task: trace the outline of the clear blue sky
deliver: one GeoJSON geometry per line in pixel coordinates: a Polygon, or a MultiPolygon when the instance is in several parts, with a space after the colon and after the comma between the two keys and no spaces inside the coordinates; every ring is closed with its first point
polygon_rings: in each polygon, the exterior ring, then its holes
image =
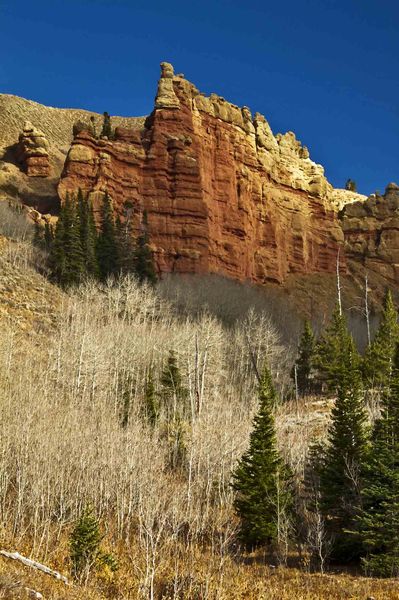
{"type": "Polygon", "coordinates": [[[2,47],[0,66],[0,92],[15,94],[53,106],[78,107],[130,116],[148,114],[152,109],[160,61],[173,62],[176,72],[182,72],[205,93],[215,92],[238,105],[245,105],[264,114],[275,132],[293,130],[310,151],[312,158],[325,166],[327,175],[335,186],[343,186],[348,177],[355,179],[361,192],[370,193],[377,189],[382,190],[389,181],[399,180],[399,0],[282,0],[278,1],[230,0],[179,1],[89,0],[0,0],[0,36],[2,47]]]}

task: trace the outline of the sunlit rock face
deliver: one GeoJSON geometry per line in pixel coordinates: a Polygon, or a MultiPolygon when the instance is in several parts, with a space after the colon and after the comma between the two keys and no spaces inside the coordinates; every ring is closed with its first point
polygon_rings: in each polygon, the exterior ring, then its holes
{"type": "Polygon", "coordinates": [[[26,174],[30,177],[47,177],[50,173],[50,165],[48,148],[49,144],[43,133],[27,121],[24,126],[19,138],[17,149],[18,160],[26,174]]]}
{"type": "MultiPolygon", "coordinates": [[[[307,148],[302,146],[293,133],[274,135],[265,117],[257,113],[253,116],[248,108],[235,106],[215,94],[206,97],[181,75],[174,75],[173,67],[167,63],[162,63],[154,110],[141,129],[116,128],[114,140],[94,139],[87,130],[77,133],[68,154],[58,189],[61,199],[80,188],[89,193],[96,210],[106,190],[110,194],[115,211],[123,218],[128,214],[139,232],[143,211],[147,212],[151,242],[159,271],[185,273],[215,273],[258,283],[269,281],[283,282],[288,274],[335,272],[338,250],[344,239],[337,212],[345,203],[346,195],[337,193],[325,178],[323,168],[311,160],[307,148]]],[[[342,251],[341,266],[345,270],[345,259],[342,251]]]]}
{"type": "Polygon", "coordinates": [[[384,195],[373,194],[364,202],[358,202],[346,206],[342,215],[342,226],[345,238],[345,251],[349,259],[354,260],[363,265],[365,273],[378,275],[387,281],[387,285],[399,284],[399,186],[391,182],[386,189],[384,195]]]}

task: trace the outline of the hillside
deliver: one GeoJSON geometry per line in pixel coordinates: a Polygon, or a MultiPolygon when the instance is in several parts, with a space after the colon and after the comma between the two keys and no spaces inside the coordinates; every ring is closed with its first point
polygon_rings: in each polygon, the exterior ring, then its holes
{"type": "MultiPolygon", "coordinates": [[[[58,156],[63,153],[64,157],[69,148],[72,138],[72,128],[74,123],[80,120],[88,122],[93,115],[99,128],[102,122],[102,114],[80,109],[69,109],[48,107],[39,103],[16,96],[7,94],[0,94],[0,157],[6,147],[15,144],[25,122],[29,121],[42,130],[50,145],[51,150],[58,156]]],[[[143,127],[145,117],[117,117],[113,117],[115,124],[127,127],[143,127]]]]}

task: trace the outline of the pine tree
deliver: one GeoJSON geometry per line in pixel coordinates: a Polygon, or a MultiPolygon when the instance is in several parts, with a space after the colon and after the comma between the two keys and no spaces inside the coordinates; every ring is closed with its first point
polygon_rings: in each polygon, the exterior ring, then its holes
{"type": "Polygon", "coordinates": [[[148,373],[145,389],[144,395],[145,409],[145,414],[149,424],[153,427],[158,419],[159,413],[159,409],[156,394],[153,376],[152,369],[150,369],[148,373]]]}
{"type": "Polygon", "coordinates": [[[85,269],[84,260],[80,237],[79,225],[76,207],[76,202],[67,194],[64,204],[61,208],[50,253],[49,262],[52,275],[56,281],[65,287],[79,283],[84,275],[85,269]]]}
{"type": "Polygon", "coordinates": [[[101,218],[100,229],[97,241],[97,258],[100,275],[104,280],[111,275],[116,275],[119,270],[119,260],[113,212],[110,198],[108,193],[106,192],[104,196],[101,211],[101,218]]]}
{"type": "Polygon", "coordinates": [[[79,187],[77,198],[77,210],[81,245],[84,258],[85,270],[86,274],[93,277],[98,277],[99,271],[96,253],[96,248],[97,234],[92,205],[79,187]]]}
{"type": "Polygon", "coordinates": [[[313,380],[312,381],[316,348],[316,341],[309,321],[305,321],[303,331],[298,346],[297,357],[291,376],[297,386],[300,395],[305,395],[311,392],[313,380]]]}
{"type": "Polygon", "coordinates": [[[233,474],[232,486],[236,493],[235,504],[235,510],[241,521],[240,537],[244,543],[250,547],[277,541],[279,536],[279,525],[282,515],[286,514],[291,504],[290,482],[291,474],[278,452],[277,445],[273,409],[276,403],[276,395],[269,370],[265,368],[259,388],[259,409],[254,419],[249,448],[241,458],[233,474]]]}
{"type": "Polygon", "coordinates": [[[136,266],[135,270],[140,282],[146,281],[151,284],[155,284],[157,280],[152,252],[149,246],[148,219],[146,211],[143,212],[142,232],[137,240],[136,259],[136,266]]]}
{"type": "Polygon", "coordinates": [[[367,418],[364,403],[360,369],[360,360],[351,336],[347,333],[341,332],[342,346],[334,351],[334,372],[337,395],[328,430],[327,446],[320,462],[320,488],[321,498],[320,505],[333,545],[332,556],[341,561],[347,561],[359,556],[360,549],[355,537],[348,531],[353,531],[355,527],[356,515],[360,505],[361,475],[361,467],[367,448],[368,439],[366,426],[367,418]]]}
{"type": "Polygon", "coordinates": [[[89,133],[95,138],[97,138],[97,133],[96,128],[95,117],[91,115],[90,120],[89,129],[89,133]]]}
{"type": "Polygon", "coordinates": [[[394,305],[391,292],[388,289],[384,301],[384,306],[379,327],[373,340],[366,350],[363,365],[364,378],[368,386],[383,388],[389,385],[392,369],[393,360],[397,343],[399,343],[399,328],[397,311],[394,305]]]}
{"type": "Polygon", "coordinates": [[[103,122],[101,134],[101,137],[106,137],[110,140],[112,139],[113,135],[112,129],[111,120],[110,116],[108,112],[104,112],[103,115],[103,122]]]}
{"type": "Polygon", "coordinates": [[[87,581],[91,570],[95,569],[101,566],[106,566],[112,571],[116,571],[118,567],[117,561],[112,554],[104,552],[101,548],[101,544],[103,537],[100,530],[100,524],[91,507],[86,507],[76,523],[70,535],[70,557],[72,565],[72,574],[75,579],[79,581],[87,581]]]}
{"type": "Polygon", "coordinates": [[[90,571],[95,565],[100,555],[100,545],[102,540],[102,536],[100,532],[99,523],[91,508],[87,507],[82,514],[76,523],[74,528],[71,533],[70,538],[70,556],[72,564],[72,573],[75,579],[79,580],[83,576],[88,577],[90,571]]]}
{"type": "Polygon", "coordinates": [[[44,246],[47,251],[49,251],[51,247],[54,240],[54,234],[53,227],[47,222],[45,223],[44,238],[44,246]]]}
{"type": "Polygon", "coordinates": [[[363,567],[366,573],[373,576],[394,577],[399,577],[399,419],[399,347],[397,347],[395,355],[392,375],[389,388],[385,390],[382,399],[382,410],[381,417],[375,424],[370,451],[366,458],[364,468],[364,485],[362,491],[362,503],[363,507],[358,516],[357,523],[357,528],[364,552],[363,567]]]}
{"type": "Polygon", "coordinates": [[[119,263],[119,269],[122,274],[135,273],[135,250],[132,226],[132,220],[129,213],[129,210],[127,209],[124,216],[123,222],[118,214],[116,221],[116,237],[118,249],[119,263]]]}
{"type": "Polygon", "coordinates": [[[317,370],[317,377],[322,385],[323,383],[330,392],[336,393],[339,385],[342,366],[342,352],[343,348],[352,347],[352,339],[347,327],[345,316],[342,314],[337,304],[332,315],[332,319],[321,338],[317,343],[314,363],[317,370]]]}

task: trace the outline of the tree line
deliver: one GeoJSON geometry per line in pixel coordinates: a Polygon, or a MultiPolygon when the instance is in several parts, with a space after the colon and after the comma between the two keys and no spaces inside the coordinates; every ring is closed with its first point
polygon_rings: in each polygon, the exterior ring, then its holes
{"type": "Polygon", "coordinates": [[[303,534],[301,524],[303,502],[316,525],[313,548],[322,569],[327,558],[342,563],[359,562],[367,575],[390,577],[399,575],[399,328],[392,295],[387,292],[381,322],[374,338],[362,357],[358,353],[344,316],[337,305],[327,328],[317,342],[308,322],[299,343],[297,360],[293,372],[297,389],[304,395],[313,392],[315,386],[333,394],[335,398],[326,439],[314,443],[309,450],[303,481],[296,482],[277,447],[274,414],[277,398],[269,369],[265,369],[259,385],[259,408],[255,417],[248,450],[244,453],[233,475],[232,485],[236,493],[235,508],[241,524],[240,533],[242,542],[251,548],[261,545],[279,545],[282,535],[299,543],[303,534]],[[367,394],[378,393],[380,397],[380,413],[376,419],[371,419],[367,407],[367,394]]]}
{"type": "Polygon", "coordinates": [[[115,218],[110,196],[107,192],[104,194],[100,210],[98,227],[95,221],[93,207],[87,196],[79,189],[76,195],[67,193],[65,201],[61,207],[58,220],[54,228],[46,222],[44,229],[37,223],[35,231],[35,243],[48,251],[48,263],[51,279],[66,288],[78,284],[88,277],[104,281],[111,276],[116,277],[130,273],[134,274],[141,282],[146,281],[153,284],[157,278],[152,252],[149,245],[148,221],[146,212],[143,213],[140,233],[135,240],[133,233],[131,220],[127,214],[123,222],[119,216],[115,218]]]}

